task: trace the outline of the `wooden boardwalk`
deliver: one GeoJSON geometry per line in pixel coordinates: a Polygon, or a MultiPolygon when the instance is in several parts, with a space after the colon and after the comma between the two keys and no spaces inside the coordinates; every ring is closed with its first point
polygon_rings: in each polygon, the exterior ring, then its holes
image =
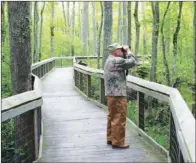
{"type": "Polygon", "coordinates": [[[153,147],[144,140],[128,129],[126,135],[126,142],[130,144],[130,148],[121,150],[117,149],[112,149],[111,146],[106,144],[106,112],[101,108],[90,102],[82,96],[74,89],[73,76],[73,68],[57,68],[42,79],[43,98],[44,102],[42,109],[43,117],[43,140],[42,157],[36,162],[108,162],[167,162],[167,159],[162,155],[153,150],[153,147]]]}

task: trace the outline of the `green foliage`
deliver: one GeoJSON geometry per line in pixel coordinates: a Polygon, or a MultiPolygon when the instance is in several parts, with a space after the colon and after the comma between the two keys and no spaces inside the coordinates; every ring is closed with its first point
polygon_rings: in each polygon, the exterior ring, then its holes
{"type": "Polygon", "coordinates": [[[15,149],[14,134],[13,135],[14,131],[14,122],[15,121],[11,120],[10,121],[2,123],[1,134],[1,139],[2,155],[2,161],[9,162],[8,160],[13,157],[15,153],[15,149]],[[8,158],[6,157],[9,156],[8,158]]]}
{"type": "Polygon", "coordinates": [[[93,99],[99,101],[99,96],[100,98],[99,91],[99,81],[100,81],[99,77],[96,76],[96,74],[92,74],[91,79],[91,95],[93,99]]]}
{"type": "Polygon", "coordinates": [[[135,101],[129,101],[127,104],[127,117],[131,120],[136,124],[137,124],[137,105],[135,101]]]}

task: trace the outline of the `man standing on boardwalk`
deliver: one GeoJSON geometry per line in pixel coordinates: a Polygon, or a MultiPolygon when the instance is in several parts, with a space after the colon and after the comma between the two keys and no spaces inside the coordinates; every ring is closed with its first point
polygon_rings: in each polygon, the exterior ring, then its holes
{"type": "Polygon", "coordinates": [[[107,59],[104,66],[104,78],[105,90],[105,94],[107,97],[108,112],[107,119],[107,144],[111,144],[113,148],[129,148],[129,145],[125,144],[125,137],[126,115],[127,111],[126,86],[126,79],[125,70],[131,68],[136,65],[136,60],[135,58],[129,49],[128,46],[122,46],[117,43],[115,43],[108,46],[108,50],[110,51],[110,54],[107,59]]]}

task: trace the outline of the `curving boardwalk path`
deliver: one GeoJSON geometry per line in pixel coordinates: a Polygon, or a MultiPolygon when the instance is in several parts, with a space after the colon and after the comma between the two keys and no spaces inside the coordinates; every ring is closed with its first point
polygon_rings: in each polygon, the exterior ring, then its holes
{"type": "Polygon", "coordinates": [[[90,102],[82,96],[74,89],[73,76],[73,68],[57,68],[42,79],[43,82],[42,86],[44,103],[42,108],[44,133],[43,134],[43,140],[42,157],[35,162],[109,162],[166,162],[167,160],[164,156],[154,150],[152,146],[127,128],[126,141],[130,144],[130,148],[121,150],[117,149],[112,149],[111,146],[106,144],[106,112],[101,108],[90,102]]]}

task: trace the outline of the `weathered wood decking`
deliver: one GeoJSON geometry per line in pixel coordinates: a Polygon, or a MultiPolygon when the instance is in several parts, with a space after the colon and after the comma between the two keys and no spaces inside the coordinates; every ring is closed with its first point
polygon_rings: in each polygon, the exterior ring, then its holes
{"type": "Polygon", "coordinates": [[[74,88],[73,77],[73,68],[57,68],[44,77],[42,86],[44,103],[42,107],[44,132],[43,135],[43,140],[42,157],[36,162],[108,162],[166,162],[167,160],[164,156],[154,150],[153,147],[127,128],[126,141],[130,144],[130,148],[121,150],[111,148],[111,146],[106,144],[106,112],[101,108],[90,102],[79,94],[74,88]]]}

